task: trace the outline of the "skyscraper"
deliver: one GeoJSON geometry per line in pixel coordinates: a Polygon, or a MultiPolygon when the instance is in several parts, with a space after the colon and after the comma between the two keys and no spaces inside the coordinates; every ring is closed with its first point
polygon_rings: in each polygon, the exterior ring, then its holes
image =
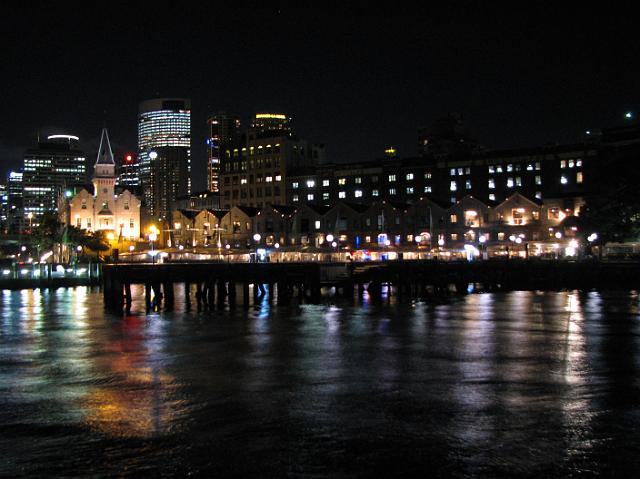
{"type": "Polygon", "coordinates": [[[166,218],[175,199],[179,194],[189,194],[191,190],[190,168],[191,146],[191,109],[190,100],[175,98],[160,98],[141,102],[139,106],[138,125],[138,160],[140,185],[150,216],[159,219],[166,218]],[[158,195],[170,195],[162,198],[158,195]]]}
{"type": "Polygon", "coordinates": [[[208,170],[207,183],[209,191],[219,192],[219,181],[221,156],[223,152],[238,141],[240,134],[240,117],[228,114],[225,112],[219,112],[210,117],[207,122],[209,129],[209,138],[207,139],[208,151],[208,170]]]}
{"type": "Polygon", "coordinates": [[[36,148],[27,150],[24,155],[23,174],[23,194],[22,199],[24,216],[30,215],[36,222],[45,211],[57,211],[61,194],[71,195],[77,192],[86,182],[86,161],[85,154],[79,148],[79,138],[71,135],[53,135],[48,137],[46,141],[39,141],[36,148]]]}

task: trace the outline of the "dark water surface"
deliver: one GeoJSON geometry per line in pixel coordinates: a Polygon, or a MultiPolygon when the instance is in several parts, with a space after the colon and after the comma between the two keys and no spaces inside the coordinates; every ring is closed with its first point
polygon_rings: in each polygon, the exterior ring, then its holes
{"type": "Polygon", "coordinates": [[[640,468],[640,299],[635,292],[517,292],[468,295],[441,306],[421,303],[373,305],[326,298],[326,304],[279,307],[262,303],[245,310],[187,313],[179,303],[174,313],[134,314],[123,319],[104,312],[100,292],[84,288],[77,289],[0,291],[0,476],[149,476],[270,477],[508,476],[557,477],[592,475],[632,477],[640,468]]]}

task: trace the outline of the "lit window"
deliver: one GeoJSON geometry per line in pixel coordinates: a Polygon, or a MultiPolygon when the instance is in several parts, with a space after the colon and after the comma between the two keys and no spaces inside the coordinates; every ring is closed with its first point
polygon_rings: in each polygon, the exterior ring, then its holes
{"type": "Polygon", "coordinates": [[[339,178],[338,180],[338,184],[341,185],[345,185],[346,183],[346,178],[339,178]]]}
{"type": "Polygon", "coordinates": [[[465,170],[465,174],[467,175],[471,174],[470,167],[466,167],[465,170]]]}
{"type": "Polygon", "coordinates": [[[413,194],[414,192],[414,188],[412,187],[407,187],[406,189],[406,193],[409,194],[413,194]]]}
{"type": "Polygon", "coordinates": [[[457,215],[455,214],[451,214],[450,217],[450,223],[454,224],[457,223],[457,215]]]}
{"type": "Polygon", "coordinates": [[[529,171],[533,171],[534,169],[534,165],[532,164],[528,164],[526,168],[528,172],[529,171]]]}
{"type": "Polygon", "coordinates": [[[489,200],[491,201],[495,201],[495,197],[496,198],[494,193],[490,193],[492,194],[489,194],[489,200]]]}
{"type": "Polygon", "coordinates": [[[389,194],[392,195],[396,195],[396,189],[394,188],[390,188],[389,190],[389,194]]]}
{"type": "Polygon", "coordinates": [[[458,237],[458,234],[456,233],[452,233],[451,236],[451,240],[453,241],[457,241],[458,237]]]}
{"type": "Polygon", "coordinates": [[[450,191],[456,191],[457,189],[457,185],[455,181],[451,181],[450,186],[450,191]]]}
{"type": "Polygon", "coordinates": [[[354,194],[355,197],[358,198],[362,197],[363,195],[363,194],[362,190],[356,190],[354,194]]]}
{"type": "Polygon", "coordinates": [[[273,181],[273,177],[272,176],[268,176],[266,177],[265,178],[265,182],[271,182],[273,181]]]}
{"type": "Polygon", "coordinates": [[[542,199],[542,192],[538,191],[535,194],[535,198],[538,199],[542,199]]]}
{"type": "Polygon", "coordinates": [[[298,189],[299,185],[299,183],[297,182],[293,182],[292,184],[292,188],[294,189],[298,189]]]}
{"type": "Polygon", "coordinates": [[[536,162],[535,165],[535,170],[541,170],[541,164],[540,162],[536,162]]]}
{"type": "Polygon", "coordinates": [[[346,198],[346,192],[344,191],[340,191],[339,194],[339,198],[342,199],[346,198]]]}
{"type": "Polygon", "coordinates": [[[241,178],[240,183],[243,184],[247,184],[247,179],[245,178],[241,178]]]}
{"type": "Polygon", "coordinates": [[[323,200],[328,201],[330,197],[330,193],[325,192],[324,194],[323,192],[323,200]]]}
{"type": "Polygon", "coordinates": [[[355,184],[361,184],[362,182],[362,178],[360,177],[356,177],[355,180],[355,184]]]}
{"type": "Polygon", "coordinates": [[[315,186],[315,180],[307,180],[306,183],[307,187],[310,188],[314,188],[315,186]]]}
{"type": "Polygon", "coordinates": [[[513,166],[512,164],[508,164],[506,170],[508,172],[512,172],[513,170],[513,166]]]}
{"type": "Polygon", "coordinates": [[[452,196],[450,199],[451,203],[456,203],[456,201],[457,201],[455,196],[452,196]]]}
{"type": "Polygon", "coordinates": [[[566,176],[561,176],[560,180],[561,184],[567,184],[568,182],[568,180],[566,176]]]}
{"type": "Polygon", "coordinates": [[[536,177],[535,175],[535,184],[537,185],[541,185],[542,183],[542,181],[541,176],[537,175],[536,177]]]}
{"type": "Polygon", "coordinates": [[[396,180],[396,176],[394,173],[393,175],[389,175],[388,177],[388,181],[391,182],[395,182],[396,180]]]}
{"type": "Polygon", "coordinates": [[[321,228],[321,222],[320,220],[316,220],[315,223],[315,228],[316,230],[320,230],[321,228]]]}
{"type": "Polygon", "coordinates": [[[465,184],[465,188],[467,189],[471,189],[471,180],[466,180],[465,184]]]}
{"type": "Polygon", "coordinates": [[[560,168],[564,169],[565,167],[566,169],[566,160],[561,160],[560,163],[560,168]]]}
{"type": "Polygon", "coordinates": [[[307,197],[307,201],[313,201],[314,199],[314,194],[308,194],[307,197]]]}
{"type": "Polygon", "coordinates": [[[582,161],[581,159],[577,159],[575,163],[575,166],[578,167],[582,167],[582,161]]]}
{"type": "Polygon", "coordinates": [[[457,169],[453,168],[450,171],[450,175],[453,176],[457,175],[456,174],[456,170],[457,169]]]}
{"type": "Polygon", "coordinates": [[[495,189],[495,180],[492,178],[488,180],[488,188],[491,189],[495,189]]]}
{"type": "Polygon", "coordinates": [[[463,175],[464,171],[463,173],[463,168],[458,168],[458,170],[457,171],[459,176],[463,175]]]}
{"type": "Polygon", "coordinates": [[[489,166],[488,168],[488,172],[491,174],[495,173],[495,170],[494,166],[489,166]]]}
{"type": "Polygon", "coordinates": [[[322,186],[325,187],[330,186],[330,180],[326,179],[324,180],[323,181],[322,186]]]}
{"type": "Polygon", "coordinates": [[[502,173],[503,171],[503,169],[501,165],[497,165],[499,166],[496,166],[496,173],[502,173]]]}
{"type": "Polygon", "coordinates": [[[522,186],[522,182],[521,177],[517,176],[519,177],[516,177],[516,186],[522,186]]]}
{"type": "Polygon", "coordinates": [[[507,181],[507,187],[511,188],[515,185],[514,184],[513,178],[508,178],[507,181]]]}
{"type": "Polygon", "coordinates": [[[275,181],[278,182],[280,182],[282,180],[282,176],[280,175],[276,175],[275,177],[275,181]]]}
{"type": "Polygon", "coordinates": [[[427,179],[431,179],[432,177],[432,176],[431,172],[425,172],[424,174],[424,178],[427,179]]]}
{"type": "Polygon", "coordinates": [[[569,168],[573,168],[575,164],[574,160],[573,159],[569,159],[571,160],[568,160],[568,166],[569,168]]]}
{"type": "Polygon", "coordinates": [[[583,173],[581,172],[577,172],[576,175],[576,183],[580,184],[581,183],[583,182],[583,173]]]}
{"type": "Polygon", "coordinates": [[[425,186],[424,188],[424,192],[427,193],[431,193],[432,191],[432,187],[430,186],[425,186]]]}
{"type": "Polygon", "coordinates": [[[372,189],[372,196],[377,197],[379,196],[379,191],[378,189],[374,189],[373,191],[372,189]]]}
{"type": "Polygon", "coordinates": [[[414,178],[414,174],[412,173],[408,173],[406,176],[406,180],[413,180],[414,178]]]}
{"type": "Polygon", "coordinates": [[[292,197],[292,201],[294,202],[298,202],[299,200],[299,196],[297,195],[293,195],[292,197]]]}

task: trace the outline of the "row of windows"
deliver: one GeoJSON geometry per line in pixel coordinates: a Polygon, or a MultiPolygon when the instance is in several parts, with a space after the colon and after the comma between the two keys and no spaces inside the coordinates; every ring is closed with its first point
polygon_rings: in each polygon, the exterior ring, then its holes
{"type": "MultiPolygon", "coordinates": [[[[506,166],[500,165],[488,165],[488,171],[490,174],[516,171],[514,172],[522,171],[522,165],[518,163],[514,164],[507,164],[506,166]]],[[[536,162],[534,163],[530,163],[526,165],[526,171],[537,171],[541,170],[541,162],[536,162]]]]}

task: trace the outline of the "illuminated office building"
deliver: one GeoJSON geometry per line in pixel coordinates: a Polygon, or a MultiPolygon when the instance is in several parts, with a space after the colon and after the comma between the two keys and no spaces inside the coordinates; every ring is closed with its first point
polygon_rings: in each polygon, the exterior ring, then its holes
{"type": "Polygon", "coordinates": [[[225,151],[239,140],[240,132],[240,117],[228,114],[225,112],[219,112],[208,119],[207,123],[209,131],[209,136],[207,140],[208,150],[208,160],[207,183],[209,191],[215,192],[219,192],[219,183],[221,156],[225,151]]]}
{"type": "Polygon", "coordinates": [[[119,168],[116,184],[118,186],[125,187],[131,191],[136,192],[140,185],[139,172],[139,166],[136,155],[128,153],[121,158],[119,168]]]}
{"type": "Polygon", "coordinates": [[[293,133],[290,126],[291,120],[287,115],[276,113],[261,113],[255,115],[245,137],[232,147],[226,148],[222,156],[220,183],[220,205],[225,209],[235,206],[247,206],[262,207],[268,204],[277,205],[287,204],[291,202],[287,192],[288,177],[313,168],[324,162],[325,146],[312,144],[306,140],[297,138],[293,133]]]}
{"type": "Polygon", "coordinates": [[[164,204],[171,205],[176,197],[191,192],[190,166],[191,154],[191,110],[190,99],[160,98],[141,102],[139,106],[138,125],[138,157],[139,179],[143,197],[151,217],[162,219],[167,214],[164,204]],[[165,198],[157,195],[171,195],[165,198]],[[184,163],[177,165],[176,161],[184,163]],[[168,178],[163,175],[173,175],[168,178]]]}
{"type": "Polygon", "coordinates": [[[74,194],[86,183],[86,161],[85,154],[80,150],[78,137],[69,135],[53,135],[48,137],[46,141],[40,141],[36,148],[27,150],[24,155],[22,183],[23,187],[22,198],[22,208],[24,216],[30,218],[35,225],[45,211],[57,212],[61,195],[69,196],[74,194]]]}
{"type": "Polygon", "coordinates": [[[270,137],[281,136],[292,136],[291,123],[292,119],[285,114],[275,113],[257,113],[251,121],[249,132],[249,138],[253,139],[270,136],[270,137]]]}

